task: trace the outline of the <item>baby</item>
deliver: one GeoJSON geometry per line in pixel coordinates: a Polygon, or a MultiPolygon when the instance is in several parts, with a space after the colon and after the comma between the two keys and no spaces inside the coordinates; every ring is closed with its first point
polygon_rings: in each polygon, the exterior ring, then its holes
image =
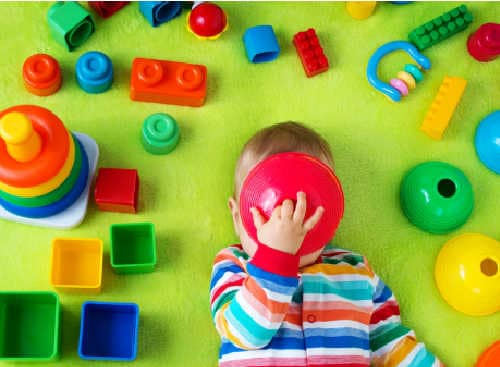
{"type": "Polygon", "coordinates": [[[286,200],[276,207],[267,221],[255,207],[251,209],[260,245],[250,238],[243,226],[238,203],[241,187],[249,171],[258,163],[273,154],[284,152],[299,152],[311,155],[333,168],[333,158],[328,144],[319,134],[300,124],[293,122],[285,122],[264,129],[255,134],[245,145],[237,163],[235,173],[235,196],[228,199],[235,230],[242,245],[234,245],[219,251],[214,263],[210,286],[211,313],[222,340],[219,361],[219,367],[287,366],[390,367],[421,367],[442,366],[441,362],[416,340],[414,332],[401,324],[399,307],[391,291],[372,270],[364,257],[349,251],[328,246],[309,255],[295,256],[305,236],[321,219],[324,209],[320,207],[305,221],[307,199],[305,193],[298,191],[295,206],[292,200],[286,200]]]}

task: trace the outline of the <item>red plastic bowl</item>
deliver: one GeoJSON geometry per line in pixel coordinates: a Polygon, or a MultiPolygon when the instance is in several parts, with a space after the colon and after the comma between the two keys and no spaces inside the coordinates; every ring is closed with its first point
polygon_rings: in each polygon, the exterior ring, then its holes
{"type": "Polygon", "coordinates": [[[240,212],[244,227],[251,238],[258,243],[256,230],[250,210],[251,207],[257,207],[267,220],[276,206],[281,204],[286,198],[295,201],[298,190],[306,193],[307,203],[306,219],[312,215],[318,206],[323,206],[325,211],[319,222],[306,236],[298,254],[303,255],[311,253],[325,246],[332,238],[343,215],[344,207],[344,197],[340,183],[331,168],[316,158],[306,154],[293,152],[287,152],[270,156],[255,166],[248,175],[243,184],[240,195],[240,212]]]}
{"type": "Polygon", "coordinates": [[[199,36],[206,37],[212,37],[217,35],[224,31],[227,23],[227,18],[225,13],[218,5],[208,2],[197,5],[191,12],[189,18],[189,26],[192,31],[199,36]]]}

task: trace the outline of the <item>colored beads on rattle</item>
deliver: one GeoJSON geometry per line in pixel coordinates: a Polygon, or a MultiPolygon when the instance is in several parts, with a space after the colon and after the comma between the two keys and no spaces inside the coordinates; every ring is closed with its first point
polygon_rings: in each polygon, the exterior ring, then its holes
{"type": "Polygon", "coordinates": [[[15,161],[23,163],[32,161],[33,159],[37,157],[41,149],[41,140],[39,135],[33,128],[32,122],[22,113],[12,112],[3,116],[0,120],[0,137],[5,141],[8,153],[15,161]]]}
{"type": "Polygon", "coordinates": [[[406,64],[403,71],[398,72],[397,77],[390,80],[390,85],[403,95],[401,96],[406,96],[409,94],[409,90],[415,89],[417,83],[423,80],[423,75],[420,68],[418,66],[411,64],[406,64]]]}

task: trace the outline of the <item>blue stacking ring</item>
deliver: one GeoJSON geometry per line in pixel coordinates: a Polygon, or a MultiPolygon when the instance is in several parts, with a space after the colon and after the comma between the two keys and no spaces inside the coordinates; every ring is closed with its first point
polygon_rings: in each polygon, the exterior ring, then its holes
{"type": "Polygon", "coordinates": [[[419,82],[423,80],[423,75],[419,68],[416,66],[412,64],[406,64],[404,68],[404,70],[412,75],[416,81],[417,82],[419,82]]]}
{"type": "Polygon", "coordinates": [[[113,81],[113,66],[109,57],[103,53],[92,51],[84,54],[79,58],[76,64],[76,78],[78,83],[83,90],[89,93],[100,93],[104,92],[110,88],[113,81]]]}
{"type": "Polygon", "coordinates": [[[50,205],[38,207],[26,207],[20,206],[7,202],[0,198],[0,205],[4,207],[4,209],[13,214],[16,215],[29,218],[42,218],[51,216],[59,213],[70,207],[80,196],[86,187],[89,173],[89,164],[88,157],[83,146],[75,136],[75,143],[77,143],[78,147],[81,151],[82,159],[82,167],[78,178],[72,190],[60,200],[50,205]]]}
{"type": "Polygon", "coordinates": [[[280,48],[275,34],[271,25],[259,25],[247,29],[243,36],[243,40],[248,60],[253,63],[259,63],[271,61],[277,58],[280,52],[280,48]]]}

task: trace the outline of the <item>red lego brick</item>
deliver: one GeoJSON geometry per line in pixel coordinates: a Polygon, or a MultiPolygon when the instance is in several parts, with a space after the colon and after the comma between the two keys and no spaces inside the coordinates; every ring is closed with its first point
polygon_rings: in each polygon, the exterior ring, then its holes
{"type": "Polygon", "coordinates": [[[130,2],[128,1],[89,1],[88,4],[91,7],[103,18],[108,18],[112,16],[116,12],[122,8],[130,2]]]}
{"type": "Polygon", "coordinates": [[[105,211],[128,213],[137,213],[138,204],[139,180],[137,170],[133,169],[101,168],[100,167],[96,181],[96,186],[94,192],[95,200],[97,205],[100,210],[105,211]]]}
{"type": "Polygon", "coordinates": [[[135,58],[133,62],[131,75],[130,98],[137,101],[181,105],[198,107],[203,105],[205,101],[207,86],[207,68],[202,65],[197,65],[171,61],[140,58],[135,58]]]}
{"type": "Polygon", "coordinates": [[[293,43],[306,73],[307,77],[311,77],[329,69],[329,64],[328,59],[324,53],[314,29],[311,28],[306,31],[296,33],[293,38],[293,43]]]}

